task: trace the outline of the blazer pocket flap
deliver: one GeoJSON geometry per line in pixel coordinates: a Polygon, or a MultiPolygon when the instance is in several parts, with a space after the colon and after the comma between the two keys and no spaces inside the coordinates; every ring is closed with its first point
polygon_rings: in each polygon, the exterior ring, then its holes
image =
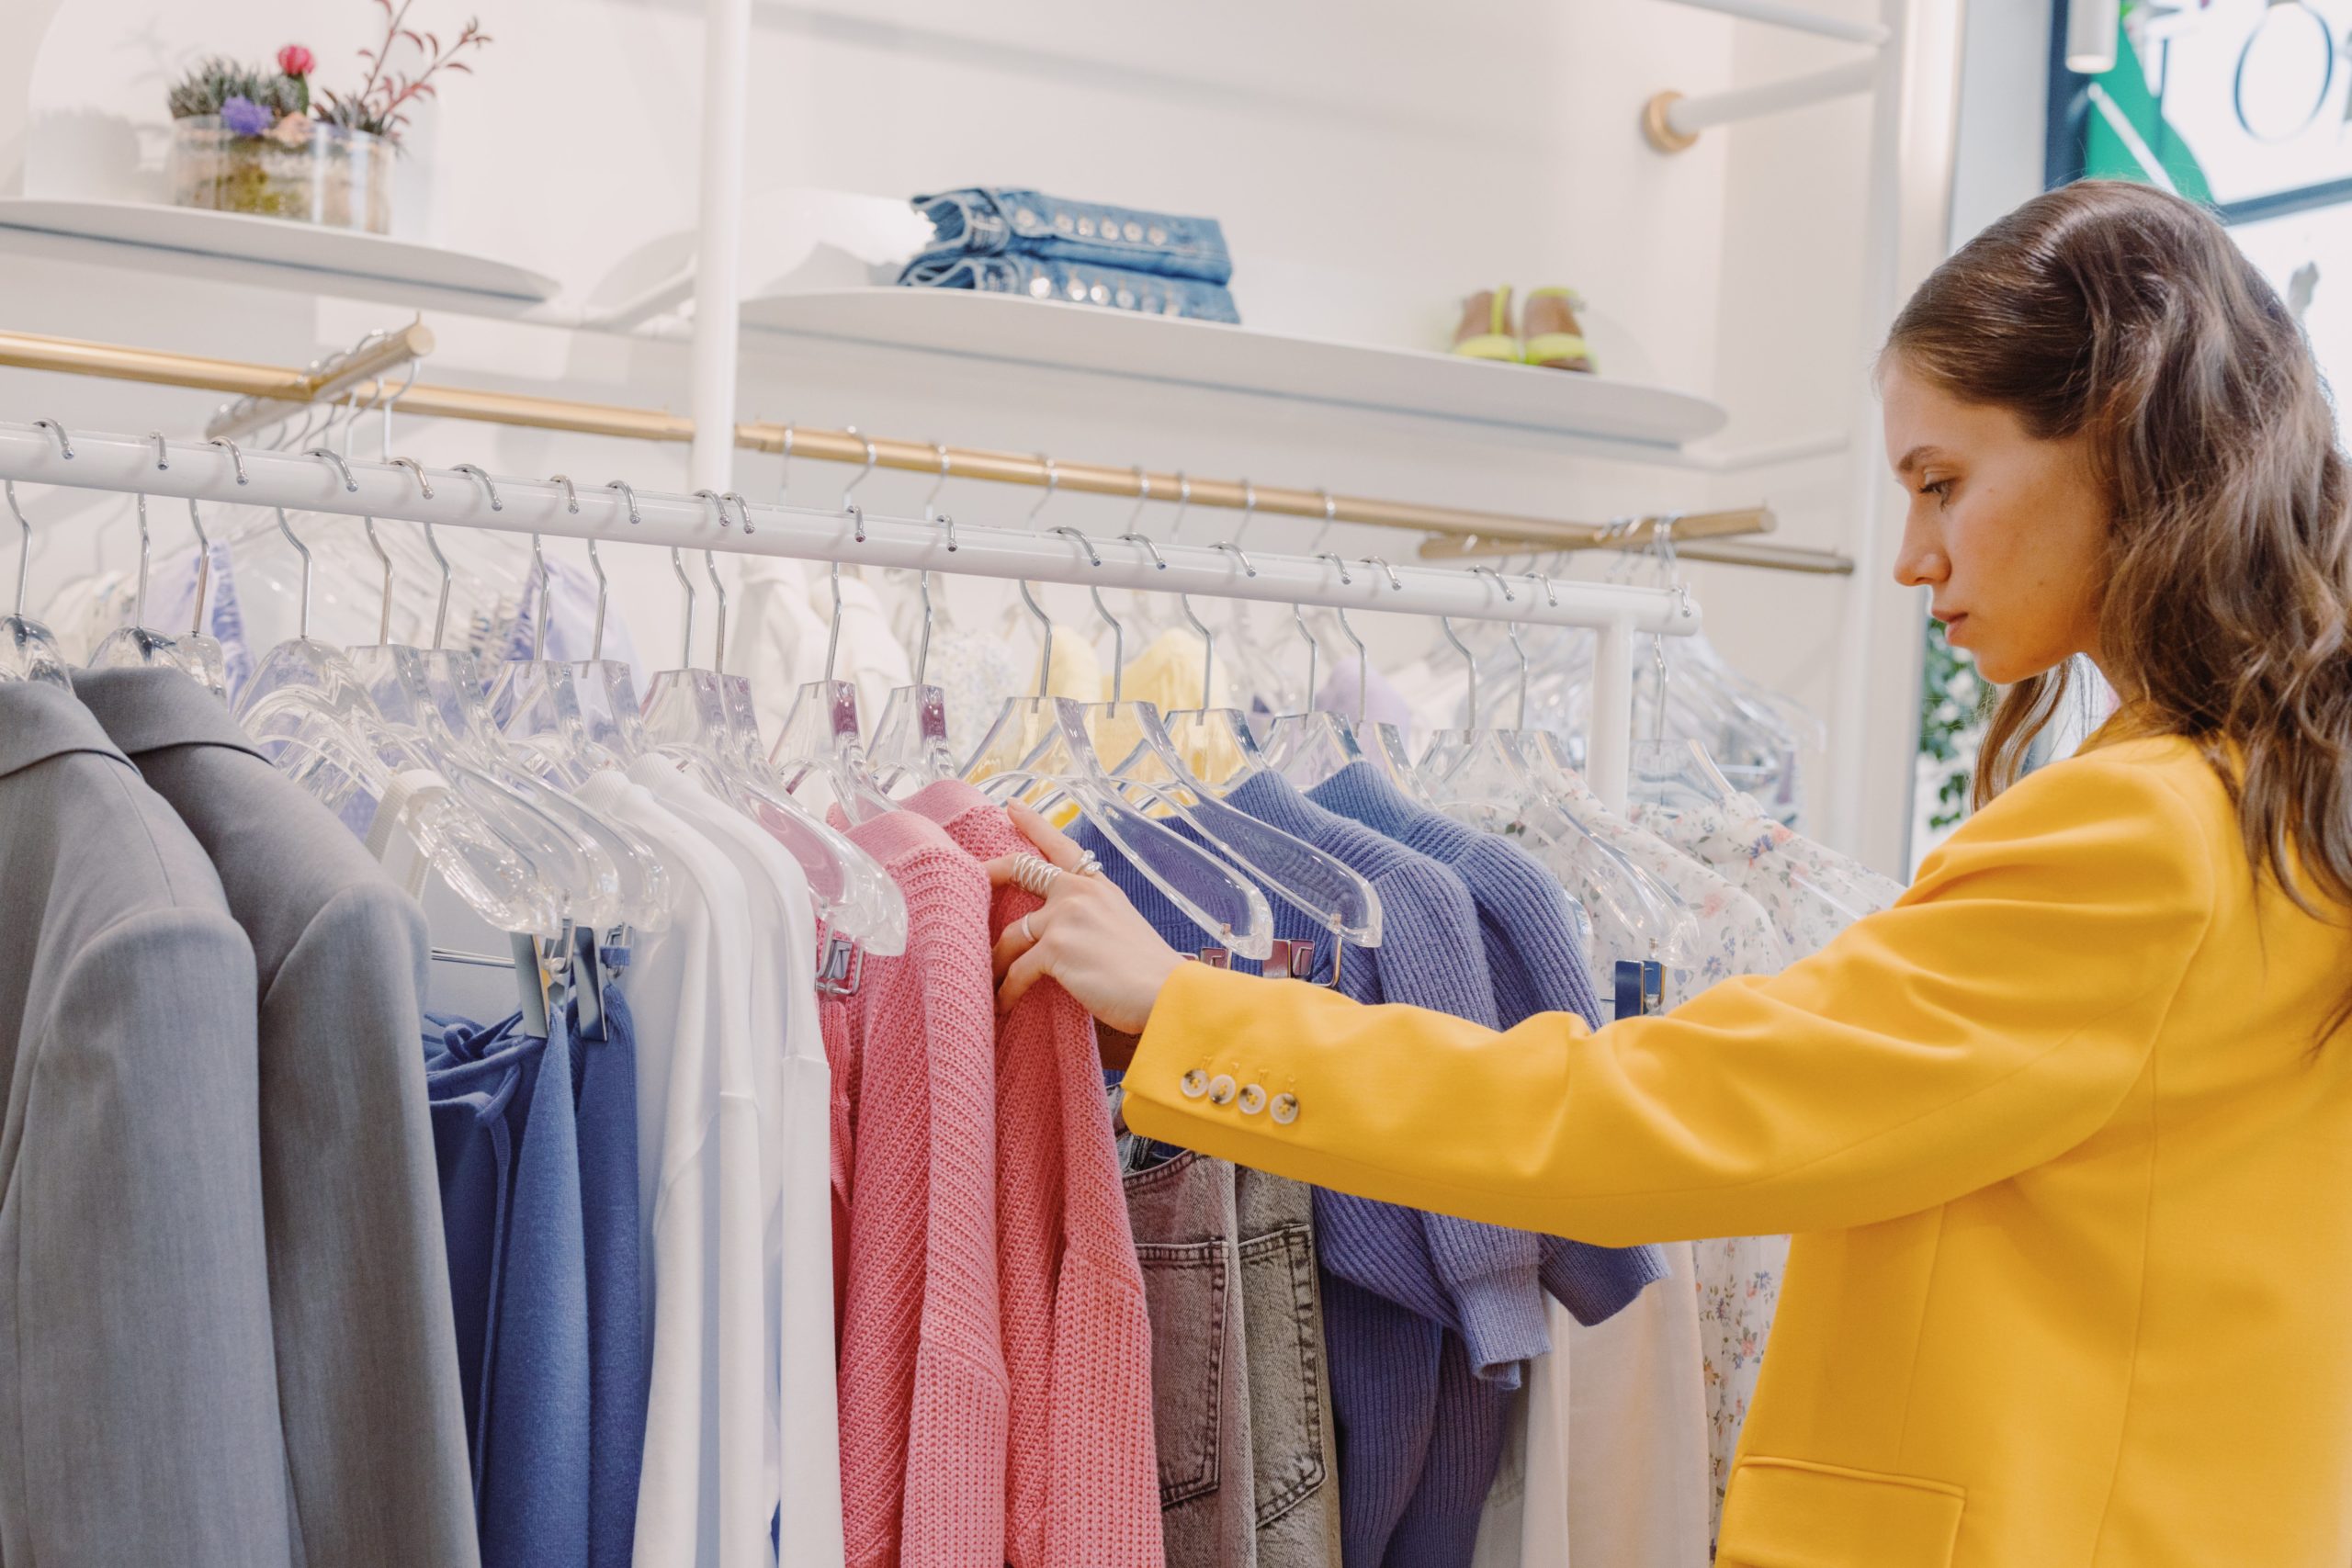
{"type": "Polygon", "coordinates": [[[1799,1461],[1758,1457],[1740,1461],[1731,1482],[1722,1522],[1716,1568],[1947,1568],[1953,1557],[1965,1500],[1962,1489],[1929,1480],[1799,1461]]]}

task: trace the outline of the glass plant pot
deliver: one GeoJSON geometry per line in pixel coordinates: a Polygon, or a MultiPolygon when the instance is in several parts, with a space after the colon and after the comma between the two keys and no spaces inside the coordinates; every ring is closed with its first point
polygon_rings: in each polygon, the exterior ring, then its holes
{"type": "Polygon", "coordinates": [[[390,231],[394,144],[376,136],[312,120],[305,134],[288,138],[274,132],[248,136],[231,131],[216,115],[175,119],[169,158],[169,181],[174,203],[184,207],[244,213],[383,234],[390,231]]]}

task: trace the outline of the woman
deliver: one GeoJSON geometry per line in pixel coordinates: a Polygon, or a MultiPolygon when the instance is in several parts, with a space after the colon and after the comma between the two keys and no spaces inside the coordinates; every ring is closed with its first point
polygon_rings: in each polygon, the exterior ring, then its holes
{"type": "MultiPolygon", "coordinates": [[[[1889,461],[1912,495],[1897,570],[2006,694],[1979,764],[1977,815],[1927,862],[1904,901],[1775,977],[1730,980],[1670,1013],[1591,1031],[1558,1014],[1499,1033],[1417,1009],[1359,1007],[1324,990],[1183,964],[1102,879],[1069,874],[998,953],[1003,1000],[1051,976],[1114,1030],[1136,1034],[1125,1112],[1137,1132],[1336,1190],[1605,1244],[1795,1232],[1779,1316],[1723,1517],[1719,1562],[1732,1568],[2079,1568],[2188,1563],[2339,1568],[2352,1558],[2352,491],[2323,387],[2296,323],[2210,215],[2146,187],[2090,182],[2036,197],[1940,266],[1899,316],[1879,365],[1889,461]],[[2026,746],[2053,716],[2071,657],[2092,660],[2124,705],[2079,755],[2018,780],[2026,746]],[[1204,1092],[1227,1076],[1266,1095],[1204,1092]]],[[[1027,830],[1057,866],[1080,868],[1069,843],[1032,817],[1027,830]]]]}

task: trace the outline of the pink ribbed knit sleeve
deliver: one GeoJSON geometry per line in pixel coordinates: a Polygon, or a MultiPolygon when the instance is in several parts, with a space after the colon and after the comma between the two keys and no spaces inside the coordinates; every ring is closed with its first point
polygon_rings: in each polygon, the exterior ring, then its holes
{"type": "MultiPolygon", "coordinates": [[[[997,1024],[1000,1258],[1006,1366],[1013,1385],[1007,1561],[1015,1568],[1162,1568],[1164,1561],[1150,1386],[1151,1337],[1090,1016],[1059,986],[1046,981],[997,1024]]],[[[983,861],[1030,848],[1001,809],[970,787],[953,782],[931,785],[908,801],[909,809],[935,817],[962,848],[983,861]]],[[[997,934],[1038,906],[1035,897],[1007,886],[997,892],[989,926],[997,934]]]]}
{"type": "Polygon", "coordinates": [[[849,1167],[850,1227],[840,1373],[843,1503],[848,1561],[855,1568],[1001,1568],[1004,1561],[1007,1393],[997,1286],[993,1006],[984,873],[931,823],[899,812],[853,829],[852,838],[883,863],[907,898],[910,937],[904,955],[867,959],[854,1007],[857,1069],[849,1167]]]}

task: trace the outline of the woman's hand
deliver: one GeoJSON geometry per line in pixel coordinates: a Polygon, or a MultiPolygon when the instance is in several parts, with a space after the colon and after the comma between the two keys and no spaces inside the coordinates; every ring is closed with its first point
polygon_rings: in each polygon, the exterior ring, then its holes
{"type": "MultiPolygon", "coordinates": [[[[1130,1036],[1141,1033],[1162,986],[1182,959],[1161,939],[1116,886],[1102,877],[1078,874],[1082,854],[1078,845],[1034,811],[1017,802],[1010,807],[1012,818],[1045,859],[1066,874],[1053,879],[1042,908],[1008,927],[994,948],[998,1011],[1008,1012],[1037,980],[1048,976],[1059,983],[1106,1028],[1130,1036]]],[[[1012,856],[991,861],[987,869],[993,886],[1014,882],[1012,856]]]]}

